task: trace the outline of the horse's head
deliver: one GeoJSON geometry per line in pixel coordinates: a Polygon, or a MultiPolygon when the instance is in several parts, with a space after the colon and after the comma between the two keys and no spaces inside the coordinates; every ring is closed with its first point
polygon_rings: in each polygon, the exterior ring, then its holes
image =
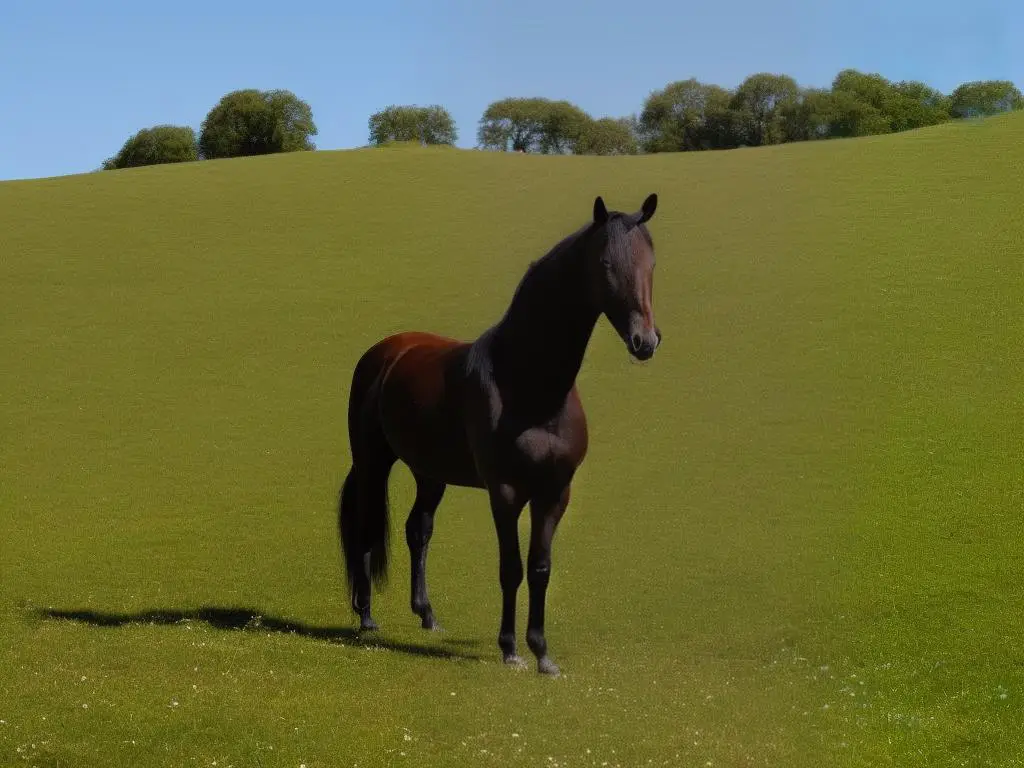
{"type": "Polygon", "coordinates": [[[608,212],[601,197],[597,197],[594,204],[588,259],[588,275],[590,294],[597,307],[607,318],[625,343],[630,354],[638,360],[649,360],[661,342],[662,334],[655,324],[652,297],[655,256],[653,242],[645,224],[654,214],[657,204],[657,194],[650,194],[637,213],[608,212]]]}

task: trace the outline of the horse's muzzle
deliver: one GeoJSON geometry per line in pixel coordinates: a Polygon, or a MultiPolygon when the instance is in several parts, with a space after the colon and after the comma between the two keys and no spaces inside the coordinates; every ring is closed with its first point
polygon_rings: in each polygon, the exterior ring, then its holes
{"type": "Polygon", "coordinates": [[[627,342],[627,346],[631,355],[635,358],[641,361],[646,361],[653,357],[656,350],[660,345],[662,337],[659,329],[655,328],[650,331],[638,332],[636,331],[631,334],[627,342]]]}

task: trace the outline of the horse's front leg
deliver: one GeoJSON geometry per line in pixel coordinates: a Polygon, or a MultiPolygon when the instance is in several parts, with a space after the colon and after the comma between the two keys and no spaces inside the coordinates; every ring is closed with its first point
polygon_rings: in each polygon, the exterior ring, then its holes
{"type": "Polygon", "coordinates": [[[518,536],[518,520],[526,501],[511,486],[501,485],[490,490],[490,502],[499,545],[499,575],[503,598],[501,623],[498,638],[498,644],[506,664],[521,666],[523,662],[516,652],[515,617],[517,592],[523,578],[523,569],[518,536]]]}
{"type": "Polygon", "coordinates": [[[538,672],[554,676],[560,675],[559,667],[549,658],[544,630],[546,592],[550,577],[552,540],[557,526],[569,503],[570,491],[568,484],[558,493],[540,496],[531,500],[531,537],[527,565],[527,577],[529,592],[529,609],[527,631],[527,642],[538,661],[538,672]]]}

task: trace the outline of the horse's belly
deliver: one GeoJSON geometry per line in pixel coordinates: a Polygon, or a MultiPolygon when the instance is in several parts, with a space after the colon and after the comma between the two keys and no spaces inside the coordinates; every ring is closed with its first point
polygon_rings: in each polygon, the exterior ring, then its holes
{"type": "Polygon", "coordinates": [[[425,475],[447,484],[475,487],[483,487],[465,440],[456,430],[442,428],[435,424],[418,423],[414,425],[407,422],[386,429],[389,441],[400,459],[415,473],[425,475]]]}

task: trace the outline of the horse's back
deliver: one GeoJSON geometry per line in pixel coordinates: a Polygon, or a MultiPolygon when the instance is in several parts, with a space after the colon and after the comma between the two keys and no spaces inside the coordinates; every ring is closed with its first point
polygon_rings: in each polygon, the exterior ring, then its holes
{"type": "Polygon", "coordinates": [[[381,339],[366,350],[360,360],[375,360],[378,364],[389,365],[407,352],[414,349],[422,349],[440,351],[457,347],[465,343],[451,338],[431,333],[419,331],[403,331],[381,339]]]}

